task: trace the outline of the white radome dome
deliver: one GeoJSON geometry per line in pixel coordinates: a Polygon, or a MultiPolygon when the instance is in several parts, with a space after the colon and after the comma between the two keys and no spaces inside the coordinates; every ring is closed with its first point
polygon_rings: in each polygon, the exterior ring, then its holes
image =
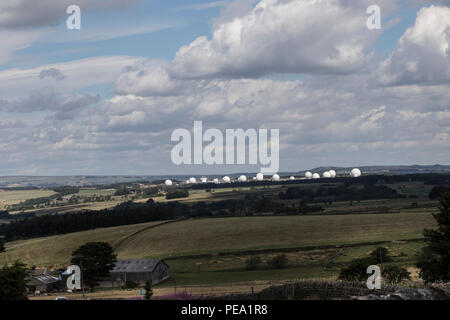
{"type": "Polygon", "coordinates": [[[312,176],[312,179],[320,179],[320,174],[316,173],[315,172],[312,176]]]}
{"type": "Polygon", "coordinates": [[[295,180],[295,178],[296,177],[292,176],[291,175],[290,180],[295,180]]]}
{"type": "Polygon", "coordinates": [[[308,171],[308,172],[305,173],[305,178],[309,179],[313,178],[313,174],[312,173],[308,171]]]}
{"type": "Polygon", "coordinates": [[[229,176],[224,176],[222,179],[224,183],[231,183],[231,180],[229,176]]]}
{"type": "Polygon", "coordinates": [[[239,182],[246,182],[247,181],[247,177],[245,175],[241,175],[238,179],[239,182]]]}
{"type": "Polygon", "coordinates": [[[331,173],[328,171],[327,171],[323,173],[322,176],[324,178],[331,178],[331,173]]]}
{"type": "Polygon", "coordinates": [[[192,177],[189,179],[189,183],[192,184],[198,183],[197,182],[197,180],[193,177],[192,177]]]}
{"type": "Polygon", "coordinates": [[[278,174],[274,174],[272,177],[272,181],[280,181],[280,176],[278,174]]]}
{"type": "Polygon", "coordinates": [[[207,183],[208,181],[209,180],[205,177],[203,177],[200,179],[202,183],[207,183]]]}
{"type": "Polygon", "coordinates": [[[259,181],[263,181],[264,179],[264,175],[262,173],[258,173],[256,176],[256,180],[259,181]]]}
{"type": "Polygon", "coordinates": [[[219,179],[218,178],[214,178],[216,179],[213,179],[213,182],[217,184],[219,183],[219,179]]]}
{"type": "Polygon", "coordinates": [[[335,170],[330,170],[329,172],[331,176],[331,178],[335,178],[336,176],[337,175],[335,170]]]}
{"type": "Polygon", "coordinates": [[[350,176],[353,177],[360,177],[362,174],[360,170],[358,168],[354,168],[350,173],[350,176]]]}
{"type": "Polygon", "coordinates": [[[168,180],[165,181],[165,185],[168,186],[172,186],[173,184],[173,182],[172,181],[168,179],[168,180]]]}

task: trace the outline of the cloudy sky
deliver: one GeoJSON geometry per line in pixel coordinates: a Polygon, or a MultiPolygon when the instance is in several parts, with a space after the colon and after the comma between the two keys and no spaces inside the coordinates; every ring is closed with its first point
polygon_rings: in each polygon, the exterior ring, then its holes
{"type": "Polygon", "coordinates": [[[110,175],[199,173],[203,174],[257,171],[253,166],[176,166],[171,163],[171,133],[177,128],[192,129],[194,120],[202,120],[205,128],[273,128],[280,129],[280,171],[295,171],[320,166],[350,166],[404,164],[450,164],[450,1],[400,0],[249,0],[227,1],[187,0],[39,0],[9,0],[0,2],[0,175],[110,175]],[[68,30],[66,8],[73,4],[79,5],[82,11],[81,30],[68,30]],[[382,30],[369,30],[366,25],[369,5],[377,5],[381,8],[382,30]]]}

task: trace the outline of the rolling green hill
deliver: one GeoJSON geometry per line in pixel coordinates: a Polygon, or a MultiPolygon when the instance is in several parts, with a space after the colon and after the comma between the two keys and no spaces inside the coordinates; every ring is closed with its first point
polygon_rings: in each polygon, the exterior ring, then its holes
{"type": "Polygon", "coordinates": [[[158,222],[92,230],[69,234],[7,243],[7,252],[0,254],[0,264],[10,262],[19,259],[31,265],[42,266],[56,266],[68,263],[73,250],[88,241],[105,241],[115,246],[119,259],[132,259],[154,257],[169,257],[245,250],[268,249],[321,245],[333,245],[392,240],[421,238],[423,229],[433,227],[434,221],[431,214],[422,212],[408,212],[410,213],[321,216],[283,216],[199,219],[184,220],[162,225],[158,222]]]}

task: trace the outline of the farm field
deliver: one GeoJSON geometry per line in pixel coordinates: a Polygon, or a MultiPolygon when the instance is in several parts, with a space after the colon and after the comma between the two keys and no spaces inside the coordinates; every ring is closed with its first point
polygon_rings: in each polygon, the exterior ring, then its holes
{"type": "Polygon", "coordinates": [[[13,242],[7,243],[6,252],[0,254],[0,265],[19,259],[25,263],[30,265],[34,265],[40,267],[48,267],[64,265],[70,262],[71,253],[81,245],[87,242],[102,241],[107,242],[114,246],[122,240],[134,233],[138,231],[164,222],[159,221],[135,225],[131,225],[98,229],[68,234],[13,242]]]}
{"type": "MultiPolygon", "coordinates": [[[[286,216],[196,219],[185,220],[163,225],[143,231],[120,243],[116,250],[119,259],[132,259],[156,257],[164,258],[203,254],[216,254],[220,252],[234,252],[248,250],[272,249],[324,245],[354,244],[364,242],[400,240],[421,238],[423,228],[434,227],[434,221],[430,213],[415,213],[318,216],[286,216]]],[[[20,259],[27,263],[38,266],[58,265],[68,262],[71,252],[83,243],[90,241],[105,241],[115,246],[126,237],[149,226],[160,222],[149,223],[85,231],[76,233],[13,242],[7,243],[7,252],[0,254],[0,264],[20,259]]]]}
{"type": "Polygon", "coordinates": [[[21,202],[26,200],[31,199],[42,197],[47,197],[56,193],[52,190],[43,189],[29,190],[10,190],[0,189],[0,210],[4,209],[8,205],[17,204],[21,202]]]}

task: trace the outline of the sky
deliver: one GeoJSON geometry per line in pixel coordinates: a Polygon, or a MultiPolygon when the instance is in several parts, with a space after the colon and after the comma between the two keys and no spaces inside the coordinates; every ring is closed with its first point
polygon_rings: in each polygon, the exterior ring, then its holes
{"type": "Polygon", "coordinates": [[[205,128],[228,129],[280,129],[280,171],[297,171],[323,166],[450,164],[450,0],[260,0],[216,1],[194,0],[39,0],[10,0],[0,2],[0,175],[134,175],[215,174],[258,171],[258,165],[174,165],[171,160],[171,133],[178,128],[192,130],[194,121],[202,121],[205,128]],[[71,30],[66,27],[67,9],[71,4],[81,7],[81,30],[71,30]],[[376,4],[381,10],[381,29],[369,30],[367,8],[376,4]]]}

